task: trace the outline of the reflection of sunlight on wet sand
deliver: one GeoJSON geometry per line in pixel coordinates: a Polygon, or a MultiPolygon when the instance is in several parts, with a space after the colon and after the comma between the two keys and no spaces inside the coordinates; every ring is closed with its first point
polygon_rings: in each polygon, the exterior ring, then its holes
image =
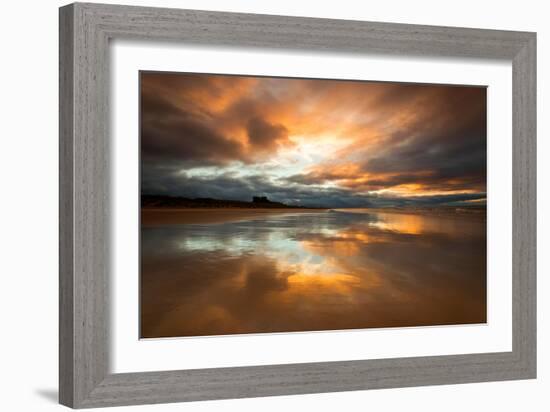
{"type": "Polygon", "coordinates": [[[299,275],[299,279],[305,280],[304,276],[309,276],[321,279],[322,278],[343,279],[344,276],[351,276],[357,279],[357,277],[347,273],[344,271],[340,260],[331,255],[326,255],[324,256],[317,253],[304,261],[296,263],[279,259],[276,265],[278,272],[288,275],[287,279],[290,279],[290,276],[295,276],[299,275]]]}
{"type": "Polygon", "coordinates": [[[309,253],[320,254],[318,255],[350,257],[360,253],[364,245],[375,242],[380,243],[390,241],[380,233],[375,233],[371,230],[373,225],[369,223],[355,226],[350,228],[346,228],[339,231],[333,231],[328,234],[324,231],[322,235],[317,236],[312,240],[305,240],[300,242],[300,247],[309,253]]]}
{"type": "Polygon", "coordinates": [[[425,217],[418,215],[392,214],[391,220],[382,215],[382,220],[370,223],[370,225],[379,229],[407,234],[411,234],[416,235],[424,233],[426,229],[425,227],[427,219],[425,217]]]}
{"type": "Polygon", "coordinates": [[[299,293],[303,294],[320,293],[326,297],[325,291],[336,294],[351,294],[356,288],[366,289],[380,285],[380,278],[377,276],[363,276],[359,276],[342,273],[313,274],[309,272],[304,273],[299,272],[291,275],[287,278],[290,293],[299,293]]]}
{"type": "Polygon", "coordinates": [[[354,299],[356,289],[365,287],[363,280],[356,276],[346,274],[332,273],[317,274],[296,272],[285,277],[285,288],[277,291],[271,291],[263,296],[263,303],[279,309],[285,308],[289,311],[298,306],[309,306],[321,312],[331,305],[349,305],[354,299]]]}
{"type": "Polygon", "coordinates": [[[352,256],[357,255],[360,251],[361,245],[357,241],[351,240],[327,240],[323,242],[317,241],[311,241],[301,241],[301,247],[310,253],[321,254],[319,255],[325,254],[329,251],[334,254],[341,256],[352,256]]]}
{"type": "Polygon", "coordinates": [[[481,323],[485,321],[485,222],[477,219],[390,213],[325,213],[297,216],[273,217],[263,220],[210,225],[193,225],[147,229],[143,234],[142,293],[142,333],[144,337],[191,336],[244,333],[254,333],[462,323],[481,323]]]}
{"type": "Polygon", "coordinates": [[[357,255],[360,251],[360,246],[357,242],[353,241],[337,241],[332,243],[330,246],[335,254],[342,256],[352,256],[357,255]]]}

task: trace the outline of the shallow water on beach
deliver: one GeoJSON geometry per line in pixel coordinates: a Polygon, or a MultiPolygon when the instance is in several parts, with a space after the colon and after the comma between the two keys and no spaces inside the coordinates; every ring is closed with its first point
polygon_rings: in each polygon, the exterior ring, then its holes
{"type": "Polygon", "coordinates": [[[209,224],[173,224],[141,227],[141,337],[146,338],[369,328],[478,323],[486,323],[486,223],[484,215],[442,215],[371,212],[366,210],[338,210],[307,213],[282,213],[255,219],[209,224]]]}

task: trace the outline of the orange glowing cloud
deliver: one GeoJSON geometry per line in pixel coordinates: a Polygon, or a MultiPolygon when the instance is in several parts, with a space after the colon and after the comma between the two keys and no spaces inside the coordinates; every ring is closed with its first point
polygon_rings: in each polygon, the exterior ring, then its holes
{"type": "Polygon", "coordinates": [[[486,188],[486,88],[391,83],[193,74],[177,74],[153,72],[141,74],[141,132],[144,185],[143,191],[185,196],[227,197],[229,189],[233,198],[250,197],[250,193],[276,194],[277,200],[291,202],[319,199],[329,205],[348,197],[351,205],[361,204],[359,199],[398,198],[451,196],[469,201],[483,199],[486,188]],[[195,170],[193,182],[185,172],[195,170]],[[177,183],[176,175],[189,180],[177,183]]]}

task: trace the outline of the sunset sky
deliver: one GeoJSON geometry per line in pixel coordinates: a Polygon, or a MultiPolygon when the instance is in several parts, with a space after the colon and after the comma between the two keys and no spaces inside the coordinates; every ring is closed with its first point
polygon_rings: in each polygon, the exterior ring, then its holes
{"type": "Polygon", "coordinates": [[[195,74],[141,73],[141,130],[142,194],[157,194],[195,198],[206,197],[219,199],[250,200],[252,196],[265,195],[272,200],[294,205],[335,207],[363,207],[486,204],[486,89],[482,87],[460,87],[395,83],[298,79],[195,74]]]}

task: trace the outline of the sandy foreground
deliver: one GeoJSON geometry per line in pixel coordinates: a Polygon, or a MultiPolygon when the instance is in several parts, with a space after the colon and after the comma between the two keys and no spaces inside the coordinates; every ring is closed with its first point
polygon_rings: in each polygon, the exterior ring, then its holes
{"type": "Polygon", "coordinates": [[[220,223],[243,220],[248,220],[260,218],[270,215],[304,213],[326,213],[328,209],[283,208],[279,209],[271,208],[227,208],[223,209],[213,208],[189,208],[185,209],[147,208],[142,208],[141,213],[141,224],[144,226],[149,226],[171,224],[197,224],[220,223]]]}

